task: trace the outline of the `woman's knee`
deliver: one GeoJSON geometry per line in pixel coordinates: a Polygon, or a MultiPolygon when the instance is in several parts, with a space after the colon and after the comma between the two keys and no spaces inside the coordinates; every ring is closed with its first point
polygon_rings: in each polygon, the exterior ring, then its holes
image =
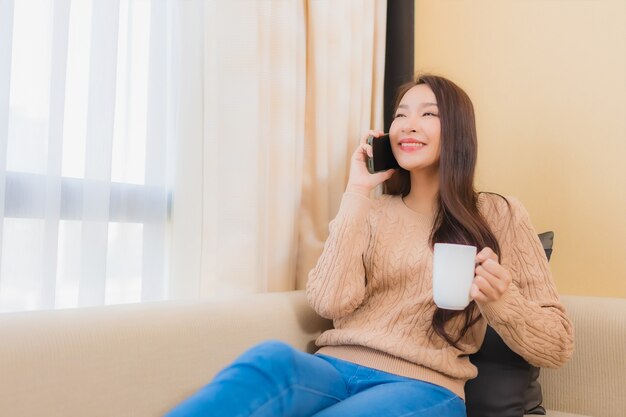
{"type": "Polygon", "coordinates": [[[252,347],[242,354],[239,358],[235,360],[232,366],[239,368],[243,368],[263,374],[265,378],[274,380],[279,379],[290,379],[294,372],[297,360],[297,355],[303,354],[284,342],[276,340],[268,340],[252,347]]]}
{"type": "Polygon", "coordinates": [[[277,340],[267,340],[256,345],[247,350],[240,358],[256,360],[283,361],[288,360],[299,352],[296,349],[284,342],[277,340]]]}

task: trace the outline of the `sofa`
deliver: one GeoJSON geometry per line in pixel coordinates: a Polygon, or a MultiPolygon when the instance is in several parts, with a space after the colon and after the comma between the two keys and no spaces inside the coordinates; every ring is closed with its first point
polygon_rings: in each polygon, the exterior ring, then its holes
{"type": "MultiPolygon", "coordinates": [[[[303,291],[288,292],[248,295],[205,301],[171,301],[67,310],[10,313],[0,314],[0,416],[21,417],[137,417],[160,416],[211,379],[214,374],[250,346],[267,339],[279,339],[308,352],[315,350],[314,338],[332,324],[318,316],[308,306],[303,291]]],[[[576,335],[575,355],[561,370],[542,370],[540,380],[543,388],[544,402],[550,417],[578,416],[615,417],[626,415],[626,299],[564,296],[562,300],[574,322],[576,335]]]]}

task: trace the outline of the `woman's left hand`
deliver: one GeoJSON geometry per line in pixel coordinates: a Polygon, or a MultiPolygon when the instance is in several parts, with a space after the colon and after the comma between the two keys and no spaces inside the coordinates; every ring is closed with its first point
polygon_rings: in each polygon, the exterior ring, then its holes
{"type": "Polygon", "coordinates": [[[511,273],[500,264],[496,253],[490,247],[486,247],[478,253],[476,257],[476,261],[475,276],[471,288],[470,295],[477,303],[486,303],[499,300],[508,288],[512,281],[511,273]]]}

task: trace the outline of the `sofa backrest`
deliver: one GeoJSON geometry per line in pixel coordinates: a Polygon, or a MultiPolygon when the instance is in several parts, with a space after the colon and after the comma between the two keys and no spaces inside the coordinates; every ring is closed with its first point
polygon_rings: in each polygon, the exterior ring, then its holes
{"type": "Polygon", "coordinates": [[[626,411],[626,299],[577,296],[562,296],[561,299],[574,325],[575,349],[572,359],[562,368],[557,370],[542,369],[540,379],[546,408],[601,417],[623,417],[626,411]]]}

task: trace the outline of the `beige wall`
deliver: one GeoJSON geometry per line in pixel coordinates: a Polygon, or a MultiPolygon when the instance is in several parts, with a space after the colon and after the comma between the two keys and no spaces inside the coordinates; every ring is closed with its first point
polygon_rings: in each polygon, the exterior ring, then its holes
{"type": "Polygon", "coordinates": [[[552,268],[560,293],[626,297],[626,0],[416,0],[416,70],[440,73],[459,83],[471,96],[477,111],[479,141],[478,188],[517,196],[526,206],[538,231],[554,230],[556,234],[552,268]]]}

